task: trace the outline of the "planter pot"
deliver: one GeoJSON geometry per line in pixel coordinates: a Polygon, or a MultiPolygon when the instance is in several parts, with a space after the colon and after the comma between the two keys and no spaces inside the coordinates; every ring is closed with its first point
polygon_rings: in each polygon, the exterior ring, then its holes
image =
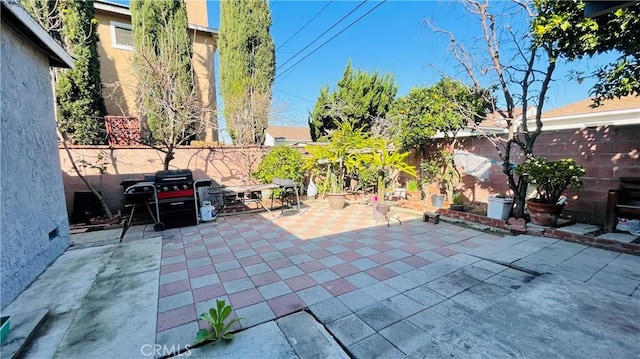
{"type": "Polygon", "coordinates": [[[346,194],[342,193],[343,194],[326,194],[327,200],[328,198],[329,207],[333,210],[338,210],[343,208],[346,200],[346,194]]]}
{"type": "Polygon", "coordinates": [[[531,201],[527,201],[527,207],[529,212],[530,218],[532,223],[543,226],[554,226],[565,204],[559,205],[555,204],[551,204],[539,203],[531,201]]]}
{"type": "Polygon", "coordinates": [[[441,208],[444,206],[444,202],[445,196],[441,194],[435,194],[431,196],[432,207],[441,208]]]}
{"type": "Polygon", "coordinates": [[[8,336],[10,329],[10,321],[11,317],[7,316],[2,316],[0,320],[1,325],[0,326],[0,342],[4,341],[4,339],[8,336]]]}
{"type": "Polygon", "coordinates": [[[407,199],[413,201],[420,201],[422,198],[422,192],[419,190],[412,191],[408,190],[407,191],[407,199]]]}
{"type": "Polygon", "coordinates": [[[507,220],[509,216],[513,203],[513,198],[509,198],[489,197],[488,202],[487,217],[497,219],[507,220]]]}
{"type": "Polygon", "coordinates": [[[449,208],[452,210],[459,211],[465,212],[464,204],[460,205],[456,205],[452,204],[449,208]]]}

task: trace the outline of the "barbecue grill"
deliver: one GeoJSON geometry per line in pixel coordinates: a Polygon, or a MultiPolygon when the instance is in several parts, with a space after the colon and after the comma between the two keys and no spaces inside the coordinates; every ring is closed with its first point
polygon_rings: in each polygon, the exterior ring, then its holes
{"type": "Polygon", "coordinates": [[[158,209],[158,219],[154,229],[160,231],[166,228],[173,228],[193,225],[197,225],[197,208],[196,199],[194,195],[194,186],[193,175],[191,171],[187,169],[182,169],[178,170],[168,170],[156,172],[154,182],[156,193],[158,209]]]}
{"type": "Polygon", "coordinates": [[[156,192],[154,182],[134,181],[129,180],[122,183],[123,187],[125,187],[124,193],[125,207],[132,207],[126,225],[127,229],[129,227],[136,213],[136,209],[142,206],[146,208],[147,212],[155,223],[158,216],[158,208],[156,198],[156,192]],[[150,203],[155,206],[155,211],[151,209],[150,203]]]}

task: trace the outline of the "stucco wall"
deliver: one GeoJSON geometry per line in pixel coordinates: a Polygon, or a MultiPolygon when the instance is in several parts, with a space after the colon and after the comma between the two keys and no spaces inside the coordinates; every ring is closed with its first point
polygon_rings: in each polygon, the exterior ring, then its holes
{"type": "Polygon", "coordinates": [[[1,29],[1,76],[2,80],[1,101],[1,170],[0,174],[2,206],[0,225],[1,258],[0,263],[0,274],[2,286],[0,307],[4,308],[68,247],[70,238],[59,159],[57,149],[52,90],[47,56],[22,39],[3,22],[1,29]]]}
{"type": "MultiPolygon", "coordinates": [[[[90,163],[96,163],[99,155],[106,159],[106,171],[101,176],[97,170],[89,168],[84,169],[86,175],[93,185],[102,192],[110,208],[116,213],[121,207],[123,196],[123,189],[119,183],[127,179],[143,179],[145,174],[153,174],[163,168],[164,154],[151,148],[143,147],[126,147],[110,148],[106,146],[73,146],[70,150],[75,160],[84,160],[90,163]]],[[[170,162],[170,169],[191,169],[195,178],[211,178],[220,184],[229,185],[240,185],[245,184],[248,177],[248,172],[255,170],[269,148],[263,147],[246,147],[242,148],[229,146],[208,148],[184,147],[177,149],[174,160],[170,162]]],[[[87,187],[75,173],[64,149],[60,149],[61,166],[64,176],[64,183],[67,206],[71,215],[73,209],[74,192],[79,191],[86,191],[87,187]]]]}

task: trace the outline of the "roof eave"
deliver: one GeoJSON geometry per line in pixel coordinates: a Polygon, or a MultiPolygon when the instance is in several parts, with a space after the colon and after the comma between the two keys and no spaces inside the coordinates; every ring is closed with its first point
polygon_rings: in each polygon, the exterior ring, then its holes
{"type": "Polygon", "coordinates": [[[49,63],[51,67],[74,68],[74,60],[61,45],[58,44],[16,1],[0,0],[2,7],[2,18],[12,18],[19,22],[17,30],[24,30],[28,31],[27,38],[38,46],[42,47],[49,58],[49,63]]]}

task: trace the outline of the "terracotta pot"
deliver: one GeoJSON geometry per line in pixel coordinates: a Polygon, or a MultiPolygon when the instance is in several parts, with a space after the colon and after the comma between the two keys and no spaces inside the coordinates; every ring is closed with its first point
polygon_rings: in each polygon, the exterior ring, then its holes
{"type": "Polygon", "coordinates": [[[346,196],[345,192],[340,194],[326,194],[327,199],[329,204],[329,207],[333,210],[338,210],[343,208],[345,204],[346,200],[346,196]]]}
{"type": "Polygon", "coordinates": [[[551,226],[555,225],[558,218],[565,204],[560,205],[552,204],[540,203],[532,201],[527,201],[527,207],[529,211],[530,218],[532,223],[543,226],[551,226]]]}

